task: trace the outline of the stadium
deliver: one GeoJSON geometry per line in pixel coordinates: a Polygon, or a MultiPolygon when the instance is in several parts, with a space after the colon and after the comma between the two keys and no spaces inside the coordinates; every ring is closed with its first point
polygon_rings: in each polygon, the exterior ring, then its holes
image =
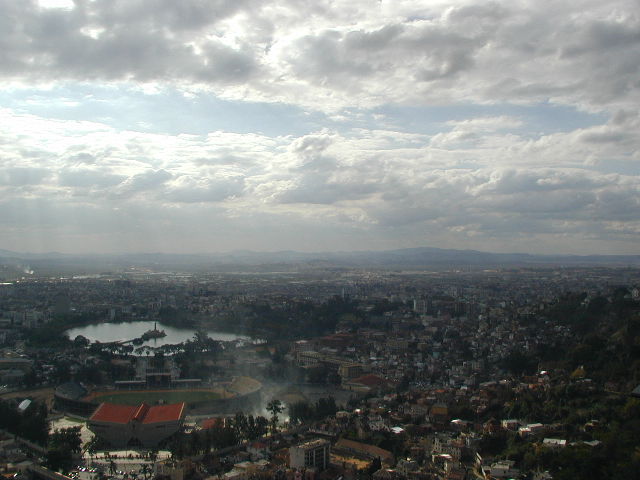
{"type": "Polygon", "coordinates": [[[262,385],[259,381],[250,377],[238,376],[210,388],[199,387],[194,388],[121,390],[109,389],[88,391],[81,385],[74,383],[67,383],[59,386],[56,390],[54,396],[54,410],[87,418],[103,403],[122,405],[135,406],[145,403],[151,406],[185,403],[185,413],[199,415],[232,413],[259,404],[262,385]]]}

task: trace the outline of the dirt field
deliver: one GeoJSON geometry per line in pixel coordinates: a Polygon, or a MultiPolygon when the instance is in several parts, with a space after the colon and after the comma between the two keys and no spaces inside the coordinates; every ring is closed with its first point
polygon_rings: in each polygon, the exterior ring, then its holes
{"type": "Polygon", "coordinates": [[[93,434],[86,426],[86,422],[69,417],[66,416],[50,422],[50,431],[52,432],[57,429],[61,429],[80,426],[81,428],[81,435],[82,445],[84,445],[93,438],[93,434]]]}

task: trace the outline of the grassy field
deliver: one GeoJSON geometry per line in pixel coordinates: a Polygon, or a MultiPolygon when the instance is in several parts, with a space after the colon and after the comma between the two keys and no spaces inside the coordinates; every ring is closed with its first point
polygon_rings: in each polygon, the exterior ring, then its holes
{"type": "Polygon", "coordinates": [[[150,405],[154,405],[161,402],[167,404],[185,402],[188,404],[204,402],[214,400],[221,398],[221,392],[210,390],[164,390],[162,391],[135,391],[113,392],[98,393],[92,396],[92,400],[96,402],[106,402],[118,404],[135,405],[145,402],[150,405]]]}

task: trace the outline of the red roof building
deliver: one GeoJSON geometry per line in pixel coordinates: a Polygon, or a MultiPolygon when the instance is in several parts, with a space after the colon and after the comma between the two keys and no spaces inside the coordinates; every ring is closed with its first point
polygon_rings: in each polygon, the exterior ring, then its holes
{"type": "Polygon", "coordinates": [[[225,427],[226,421],[224,417],[216,417],[212,418],[209,418],[202,421],[200,425],[202,429],[208,429],[216,427],[220,427],[221,428],[225,427]]]}
{"type": "Polygon", "coordinates": [[[125,424],[131,421],[139,407],[106,403],[101,403],[90,418],[89,420],[116,423],[125,424]]]}
{"type": "Polygon", "coordinates": [[[369,387],[373,387],[386,386],[389,382],[383,378],[373,374],[369,374],[358,377],[352,380],[353,383],[358,383],[369,387]]]}
{"type": "Polygon", "coordinates": [[[150,406],[144,403],[137,406],[118,405],[109,403],[102,403],[88,420],[88,427],[97,435],[106,440],[115,447],[153,447],[163,440],[177,432],[182,426],[184,417],[185,403],[156,406],[150,406]]]}

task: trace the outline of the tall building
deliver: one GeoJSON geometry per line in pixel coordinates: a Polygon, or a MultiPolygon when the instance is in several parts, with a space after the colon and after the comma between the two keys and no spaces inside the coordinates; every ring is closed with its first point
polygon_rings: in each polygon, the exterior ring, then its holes
{"type": "Polygon", "coordinates": [[[304,468],[314,468],[321,471],[327,468],[329,464],[330,454],[330,442],[322,439],[317,439],[289,448],[290,460],[290,464],[291,468],[303,469],[304,468]]]}

